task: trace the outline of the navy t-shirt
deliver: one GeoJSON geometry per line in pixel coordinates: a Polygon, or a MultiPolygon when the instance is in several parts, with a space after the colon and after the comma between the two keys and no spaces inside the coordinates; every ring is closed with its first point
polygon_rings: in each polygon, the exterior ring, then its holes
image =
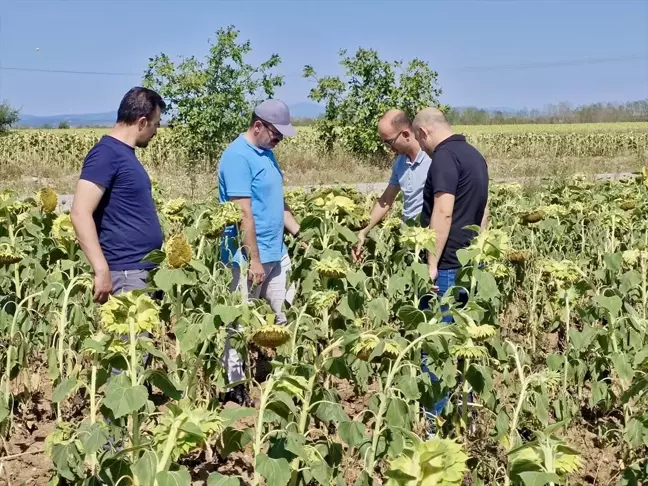
{"type": "Polygon", "coordinates": [[[438,260],[438,270],[452,269],[462,267],[456,255],[458,249],[467,247],[477,233],[463,228],[470,225],[480,225],[486,208],[489,182],[487,163],[478,150],[468,143],[463,135],[452,135],[440,143],[435,149],[424,187],[423,206],[421,217],[421,227],[429,227],[434,204],[434,193],[441,192],[453,194],[455,198],[449,235],[444,249],[438,260]]]}
{"type": "Polygon", "coordinates": [[[152,250],[162,248],[163,234],[152,195],[152,185],[148,174],[136,156],[134,148],[106,134],[89,152],[84,161],[80,178],[104,186],[106,190],[93,216],[97,229],[100,245],[111,271],[143,269],[151,269],[155,264],[140,262],[152,250]]]}

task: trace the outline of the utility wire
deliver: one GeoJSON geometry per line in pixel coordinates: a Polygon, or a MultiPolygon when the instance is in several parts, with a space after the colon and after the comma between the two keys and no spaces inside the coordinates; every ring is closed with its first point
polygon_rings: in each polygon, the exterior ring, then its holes
{"type": "MultiPolygon", "coordinates": [[[[648,60],[648,55],[637,55],[633,56],[602,58],[596,58],[530,63],[521,63],[497,65],[467,66],[455,68],[449,68],[444,71],[467,72],[489,71],[504,70],[520,70],[552,67],[586,65],[591,64],[601,64],[617,62],[631,61],[648,60]]],[[[144,73],[117,72],[72,70],[29,68],[2,66],[0,64],[0,70],[7,71],[48,73],[90,75],[113,76],[136,76],[141,77],[144,73]]],[[[302,77],[302,74],[292,73],[283,75],[285,77],[302,77]]]]}

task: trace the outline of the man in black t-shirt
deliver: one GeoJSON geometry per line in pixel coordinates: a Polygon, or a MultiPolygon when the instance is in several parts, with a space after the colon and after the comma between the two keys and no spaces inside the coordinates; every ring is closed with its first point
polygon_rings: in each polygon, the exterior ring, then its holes
{"type": "Polygon", "coordinates": [[[436,230],[436,254],[428,254],[428,267],[434,290],[442,295],[454,282],[456,272],[461,266],[457,257],[457,250],[467,247],[476,235],[475,231],[464,228],[470,225],[486,226],[489,177],[486,161],[479,151],[469,144],[463,135],[454,134],[450,125],[441,111],[435,108],[426,108],[417,114],[413,124],[415,136],[422,148],[432,159],[424,187],[421,225],[436,230]]]}
{"type": "MultiPolygon", "coordinates": [[[[441,111],[435,108],[426,108],[417,114],[413,123],[414,134],[422,149],[432,158],[423,191],[423,206],[421,216],[421,226],[433,229],[436,234],[436,248],[434,254],[428,252],[428,267],[433,291],[442,296],[455,284],[457,271],[461,266],[457,257],[457,250],[468,246],[477,233],[464,227],[476,224],[485,230],[488,217],[487,205],[489,176],[486,161],[476,149],[468,143],[463,135],[454,134],[450,125],[441,111]]],[[[449,394],[437,401],[431,409],[424,408],[428,426],[428,438],[435,435],[435,417],[441,415],[449,398],[449,394]]],[[[428,368],[424,360],[422,368],[433,382],[439,380],[428,368]]],[[[464,304],[468,297],[463,291],[459,297],[460,304],[464,304]]],[[[450,314],[443,316],[442,321],[448,323],[453,321],[450,314]]],[[[427,307],[428,299],[422,299],[421,308],[427,307]]],[[[446,312],[446,306],[441,306],[442,312],[446,312]]]]}

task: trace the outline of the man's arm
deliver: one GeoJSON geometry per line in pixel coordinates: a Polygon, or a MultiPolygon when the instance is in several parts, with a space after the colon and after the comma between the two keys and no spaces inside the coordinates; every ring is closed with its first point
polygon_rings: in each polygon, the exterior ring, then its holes
{"type": "Polygon", "coordinates": [[[240,205],[242,212],[242,219],[240,227],[242,234],[242,241],[246,251],[246,255],[249,262],[249,276],[252,281],[259,284],[264,280],[265,274],[260,259],[255,229],[254,217],[252,212],[251,203],[251,198],[247,197],[239,197],[231,196],[230,200],[240,205]]]}
{"type": "Polygon", "coordinates": [[[438,261],[444,251],[448,238],[452,221],[456,190],[459,178],[459,168],[458,163],[450,152],[443,150],[437,152],[427,173],[426,187],[430,187],[433,200],[433,208],[430,217],[429,228],[435,231],[435,253],[428,252],[428,262],[429,274],[436,291],[438,287],[434,285],[438,272],[438,261]]]}
{"type": "Polygon", "coordinates": [[[291,235],[295,235],[299,232],[300,226],[296,219],[294,217],[288,204],[284,200],[284,227],[291,235]]]}
{"type": "Polygon", "coordinates": [[[366,237],[370,230],[378,224],[386,215],[391,208],[400,190],[400,186],[390,181],[390,182],[379,199],[373,207],[370,214],[370,220],[367,226],[358,232],[358,242],[355,247],[352,248],[352,255],[355,260],[359,261],[363,248],[366,237]]]}
{"type": "Polygon", "coordinates": [[[448,238],[451,225],[455,198],[454,194],[438,192],[434,196],[434,205],[431,217],[429,228],[435,231],[436,238],[435,241],[435,255],[429,253],[428,260],[428,264],[436,269],[438,260],[444,249],[448,238]]]}
{"type": "Polygon", "coordinates": [[[99,203],[105,191],[105,187],[81,178],[77,184],[70,215],[77,237],[80,246],[92,267],[95,275],[95,285],[94,294],[95,300],[102,303],[106,301],[112,290],[112,284],[108,265],[99,243],[96,226],[93,218],[93,214],[99,203]]]}
{"type": "Polygon", "coordinates": [[[370,220],[367,226],[362,231],[364,235],[368,234],[370,230],[374,227],[384,218],[391,208],[400,190],[400,186],[395,184],[390,183],[385,189],[383,193],[373,207],[370,214],[370,220]]]}
{"type": "Polygon", "coordinates": [[[480,226],[481,226],[481,231],[485,231],[488,227],[489,213],[488,200],[487,202],[482,219],[480,226]]]}

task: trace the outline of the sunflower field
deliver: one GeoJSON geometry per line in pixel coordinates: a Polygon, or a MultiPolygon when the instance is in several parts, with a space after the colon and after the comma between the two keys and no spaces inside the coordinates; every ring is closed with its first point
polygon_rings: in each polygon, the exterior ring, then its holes
{"type": "Polygon", "coordinates": [[[376,197],[346,187],[290,191],[285,196],[302,224],[300,240],[287,237],[292,264],[289,278],[295,297],[286,303],[288,325],[278,326],[268,304],[227,292],[231,273],[218,257],[223,227],[241,220],[236,206],[206,200],[194,203],[154,193],[165,232],[165,245],[146,258],[158,264],[149,276],[147,289],[112,296],[104,306],[92,303],[92,276],[67,214],[56,212],[57,193],[47,187],[25,200],[5,190],[0,197],[0,476],[7,484],[180,486],[291,485],[531,485],[558,484],[636,485],[648,482],[648,169],[641,174],[624,181],[593,182],[577,178],[560,180],[530,192],[516,184],[491,186],[490,223],[459,255],[462,266],[457,285],[424,311],[419,304],[431,288],[426,266],[417,258],[422,250],[434,248],[434,232],[401,223],[399,208],[370,233],[362,261],[352,260],[350,251],[376,197]],[[244,358],[254,406],[241,406],[222,400],[227,386],[222,358],[227,337],[244,358]],[[423,410],[447,395],[444,414],[436,418],[434,436],[427,436],[423,410]],[[469,297],[460,305],[455,297],[462,288],[469,297]],[[440,321],[447,312],[455,319],[451,325],[440,321]]]}
{"type": "MultiPolygon", "coordinates": [[[[455,130],[466,135],[469,142],[475,145],[489,158],[579,157],[583,158],[629,156],[646,157],[648,153],[648,123],[610,123],[606,124],[527,125],[473,126],[456,126],[455,130]]],[[[59,168],[77,170],[87,153],[106,131],[98,129],[81,129],[77,130],[15,130],[0,138],[0,166],[24,163],[28,161],[40,161],[59,168]]],[[[166,168],[171,165],[178,166],[188,163],[188,142],[180,130],[162,128],[146,149],[137,149],[140,160],[148,167],[166,168]]],[[[283,141],[279,151],[286,157],[302,154],[322,153],[322,144],[312,127],[299,127],[297,136],[283,141]]],[[[209,161],[192,161],[198,164],[207,164],[209,161]]],[[[325,157],[330,157],[330,153],[324,151],[325,157]]]]}

